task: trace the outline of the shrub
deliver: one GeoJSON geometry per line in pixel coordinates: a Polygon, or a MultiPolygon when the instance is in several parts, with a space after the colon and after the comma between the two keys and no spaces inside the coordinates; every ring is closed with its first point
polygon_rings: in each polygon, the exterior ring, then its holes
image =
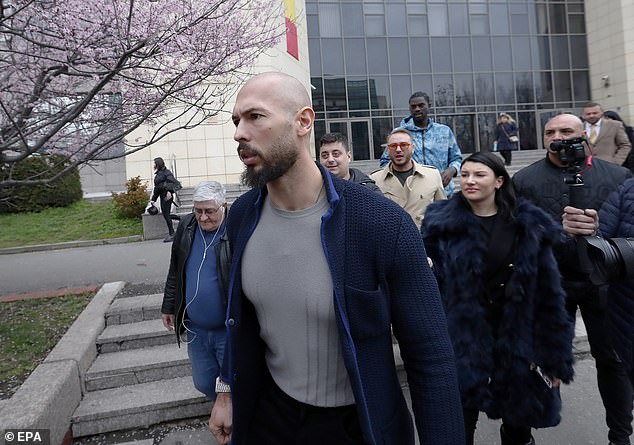
{"type": "Polygon", "coordinates": [[[115,210],[118,216],[129,218],[140,218],[144,212],[149,198],[146,185],[141,182],[140,176],[136,176],[126,182],[127,192],[119,193],[112,192],[112,194],[115,210]]]}
{"type": "MultiPolygon", "coordinates": [[[[66,174],[49,185],[18,187],[0,191],[0,213],[10,213],[37,212],[50,207],[65,207],[83,198],[79,170],[75,167],[66,174]]],[[[58,154],[51,155],[33,155],[14,165],[11,170],[11,174],[14,179],[24,179],[33,178],[42,179],[51,178],[69,165],[70,161],[68,157],[58,154]]],[[[0,182],[9,176],[9,168],[0,169],[0,182]]]]}

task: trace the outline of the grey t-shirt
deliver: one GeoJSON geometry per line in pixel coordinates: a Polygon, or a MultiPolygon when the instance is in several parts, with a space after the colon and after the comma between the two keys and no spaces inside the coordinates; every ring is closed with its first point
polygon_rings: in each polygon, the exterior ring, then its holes
{"type": "Polygon", "coordinates": [[[329,206],[324,196],[312,207],[299,211],[287,211],[275,208],[267,197],[264,204],[260,221],[247,244],[242,261],[242,281],[244,293],[255,308],[260,326],[260,335],[267,346],[265,357],[268,368],[276,384],[288,395],[301,402],[316,406],[330,407],[354,404],[354,399],[348,375],[344,364],[335,317],[332,279],[320,237],[321,218],[329,206]]]}

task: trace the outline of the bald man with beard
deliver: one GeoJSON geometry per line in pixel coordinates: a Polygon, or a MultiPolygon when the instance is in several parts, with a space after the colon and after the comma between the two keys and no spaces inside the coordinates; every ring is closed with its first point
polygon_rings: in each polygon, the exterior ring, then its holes
{"type": "Polygon", "coordinates": [[[242,182],[254,188],[235,201],[229,213],[227,226],[233,257],[227,315],[227,346],[224,364],[216,386],[218,396],[209,420],[209,429],[221,444],[329,444],[415,444],[413,423],[397,377],[392,342],[392,330],[398,339],[407,374],[420,443],[459,445],[464,443],[464,429],[454,359],[437,285],[426,259],[422,240],[411,218],[400,207],[371,191],[329,174],[311,155],[310,138],[315,116],[307,90],[297,79],[282,73],[263,73],[247,81],[238,94],[232,117],[239,156],[245,166],[242,182]]]}

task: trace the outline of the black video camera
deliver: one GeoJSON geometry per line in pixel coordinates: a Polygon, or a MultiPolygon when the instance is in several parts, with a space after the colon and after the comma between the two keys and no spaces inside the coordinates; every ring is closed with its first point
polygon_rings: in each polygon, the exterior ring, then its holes
{"type": "Polygon", "coordinates": [[[601,285],[610,283],[628,278],[634,277],[634,238],[617,238],[605,239],[598,236],[587,236],[577,238],[577,246],[582,270],[588,274],[592,283],[596,285],[601,285]]]}
{"type": "Polygon", "coordinates": [[[566,173],[564,177],[564,182],[570,186],[570,199],[569,204],[575,207],[584,208],[583,204],[584,200],[583,196],[584,184],[581,172],[586,160],[586,156],[584,144],[587,140],[583,137],[572,138],[572,139],[556,141],[552,142],[549,147],[550,150],[557,153],[561,162],[565,165],[566,173]]]}
{"type": "Polygon", "coordinates": [[[584,143],[586,140],[582,137],[565,140],[555,141],[550,144],[550,150],[558,153],[559,158],[561,162],[571,168],[579,168],[583,165],[586,158],[584,143]]]}

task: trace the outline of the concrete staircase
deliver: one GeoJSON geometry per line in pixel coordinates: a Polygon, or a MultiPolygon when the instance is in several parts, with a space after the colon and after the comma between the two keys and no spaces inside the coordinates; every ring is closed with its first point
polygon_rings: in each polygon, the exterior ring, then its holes
{"type": "Polygon", "coordinates": [[[84,377],[85,390],[83,398],[72,419],[72,431],[75,438],[135,428],[144,428],[159,423],[208,415],[211,409],[211,402],[194,388],[191,378],[191,370],[185,345],[177,347],[174,333],[166,331],[160,319],[161,294],[115,299],[106,313],[106,327],[97,340],[98,356],[84,377]]]}

